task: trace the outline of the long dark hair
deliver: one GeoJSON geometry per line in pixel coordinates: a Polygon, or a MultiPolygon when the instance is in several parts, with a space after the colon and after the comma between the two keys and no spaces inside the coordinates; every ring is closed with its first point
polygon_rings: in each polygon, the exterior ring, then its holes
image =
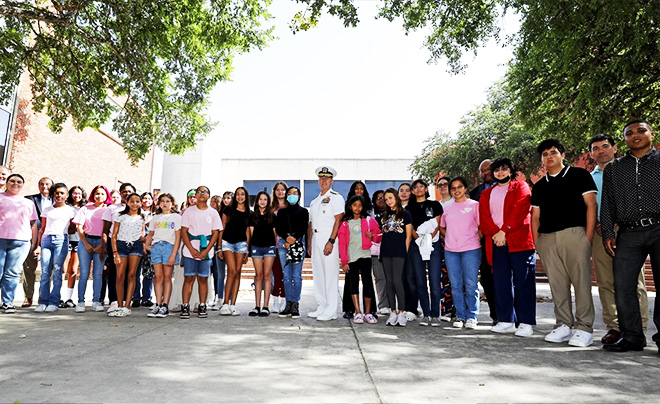
{"type": "Polygon", "coordinates": [[[396,189],[392,188],[387,188],[384,193],[384,196],[389,193],[393,194],[395,198],[396,202],[395,208],[393,211],[388,205],[382,220],[383,222],[387,220],[390,216],[394,216],[397,219],[403,219],[404,214],[404,210],[402,206],[401,200],[396,189]]]}
{"type": "Polygon", "coordinates": [[[346,221],[350,220],[354,218],[353,212],[351,207],[355,202],[359,201],[362,205],[362,209],[360,213],[361,218],[365,218],[369,215],[368,210],[365,203],[366,199],[360,195],[354,195],[348,199],[345,205],[345,212],[342,221],[346,221]]]}
{"type": "Polygon", "coordinates": [[[142,199],[147,195],[151,196],[152,200],[152,204],[150,208],[149,209],[149,213],[154,213],[156,210],[156,201],[153,197],[153,195],[152,193],[147,191],[148,192],[145,192],[140,195],[141,202],[142,204],[142,199]]]}
{"type": "Polygon", "coordinates": [[[279,201],[276,195],[276,190],[280,184],[281,185],[284,186],[285,192],[285,202],[284,206],[286,206],[286,194],[288,190],[288,185],[283,181],[279,181],[274,184],[274,185],[272,189],[272,200],[271,207],[273,211],[277,210],[280,206],[279,201]]]}
{"type": "Polygon", "coordinates": [[[76,185],[69,189],[68,197],[66,201],[67,204],[72,206],[81,207],[85,205],[85,202],[87,198],[87,194],[86,193],[82,187],[76,185]],[[80,201],[81,202],[76,203],[73,199],[73,193],[74,193],[76,189],[80,190],[82,197],[80,201]]]}
{"type": "Polygon", "coordinates": [[[373,207],[371,202],[369,193],[366,186],[364,182],[360,181],[357,181],[353,182],[349,190],[349,192],[347,196],[347,199],[349,199],[355,195],[355,189],[359,183],[362,186],[364,190],[363,195],[362,195],[364,199],[363,203],[363,207],[367,206],[366,207],[367,212],[368,211],[372,210],[373,207]]]}
{"type": "Polygon", "coordinates": [[[239,212],[237,208],[238,207],[238,203],[236,198],[238,190],[243,190],[245,194],[245,202],[243,203],[245,211],[245,223],[247,223],[250,216],[251,212],[249,205],[249,192],[245,187],[241,186],[235,189],[235,191],[232,197],[232,202],[222,214],[227,215],[228,220],[231,221],[234,216],[236,212],[239,212]]]}
{"type": "Polygon", "coordinates": [[[267,198],[267,202],[263,216],[265,217],[267,224],[271,224],[273,219],[273,215],[272,213],[273,209],[271,205],[271,199],[269,194],[265,191],[259,191],[256,195],[253,210],[252,217],[255,222],[259,220],[260,216],[262,216],[260,212],[260,208],[258,204],[261,195],[265,195],[267,198]]]}
{"type": "Polygon", "coordinates": [[[138,215],[144,217],[142,210],[141,198],[139,194],[135,193],[131,193],[126,199],[126,205],[124,209],[118,214],[120,215],[124,215],[129,214],[130,210],[129,201],[133,196],[137,197],[140,201],[140,205],[138,208],[138,215]]]}

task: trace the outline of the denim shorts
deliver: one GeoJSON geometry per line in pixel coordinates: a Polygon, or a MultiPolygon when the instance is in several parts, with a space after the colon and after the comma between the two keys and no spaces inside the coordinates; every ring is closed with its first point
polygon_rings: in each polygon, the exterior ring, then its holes
{"type": "Polygon", "coordinates": [[[252,246],[251,249],[251,254],[252,258],[274,257],[276,256],[276,247],[274,246],[266,247],[262,247],[252,246]]]}
{"type": "Polygon", "coordinates": [[[70,239],[68,249],[71,252],[77,253],[78,249],[79,241],[71,241],[70,239]]]}
{"type": "Polygon", "coordinates": [[[199,260],[183,256],[182,258],[184,270],[184,276],[192,276],[209,277],[210,273],[210,269],[212,261],[211,259],[199,260]]]}
{"type": "Polygon", "coordinates": [[[247,254],[248,252],[248,245],[246,241],[239,242],[234,244],[229,243],[223,240],[222,243],[222,251],[230,251],[236,253],[247,254]]]}
{"type": "Polygon", "coordinates": [[[136,256],[143,256],[143,243],[139,240],[132,242],[128,242],[117,240],[116,245],[117,243],[117,251],[120,257],[126,257],[131,255],[136,256]]]}
{"type": "MultiPolygon", "coordinates": [[[[173,244],[171,244],[166,241],[160,241],[154,244],[153,244],[150,250],[151,256],[151,264],[160,264],[167,265],[168,262],[174,248],[173,244]]],[[[178,253],[175,259],[175,265],[179,263],[178,253]]]]}

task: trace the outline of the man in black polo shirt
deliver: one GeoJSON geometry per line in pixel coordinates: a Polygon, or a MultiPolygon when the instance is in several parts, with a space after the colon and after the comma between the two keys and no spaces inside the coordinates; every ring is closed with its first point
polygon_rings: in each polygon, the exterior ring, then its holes
{"type": "Polygon", "coordinates": [[[593,240],[597,216],[597,187],[592,177],[585,169],[563,165],[565,155],[563,146],[557,139],[546,139],[537,146],[546,174],[533,186],[531,199],[532,211],[532,232],[537,250],[547,274],[555,307],[556,328],[545,337],[545,341],[557,343],[567,341],[572,346],[586,347],[593,343],[593,323],[595,315],[591,291],[591,244],[593,240]],[[575,317],[572,311],[571,284],[575,290],[576,306],[575,317]]]}
{"type": "MultiPolygon", "coordinates": [[[[623,132],[625,141],[630,150],[626,155],[610,163],[605,169],[603,175],[603,189],[601,213],[601,224],[603,243],[607,252],[613,256],[613,265],[616,307],[622,338],[613,344],[602,346],[606,350],[616,352],[639,351],[643,350],[644,336],[639,304],[636,291],[639,273],[648,255],[650,255],[654,281],[660,281],[660,183],[660,152],[651,146],[654,133],[650,124],[643,120],[635,120],[626,125],[623,132]],[[615,223],[620,227],[615,237],[615,223]]],[[[660,299],[655,299],[653,321],[660,330],[660,299]]],[[[660,348],[660,332],[653,335],[653,340],[660,348]]]]}

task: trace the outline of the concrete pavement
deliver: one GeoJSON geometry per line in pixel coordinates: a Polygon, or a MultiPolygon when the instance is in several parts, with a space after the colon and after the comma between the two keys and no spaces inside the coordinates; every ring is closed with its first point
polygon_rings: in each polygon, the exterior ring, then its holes
{"type": "MultiPolygon", "coordinates": [[[[243,314],[238,317],[222,317],[211,311],[208,319],[180,320],[177,315],[164,319],[147,319],[148,308],[135,309],[129,318],[111,318],[102,313],[75,314],[71,308],[53,314],[35,314],[32,309],[19,309],[15,315],[0,315],[0,402],[268,402],[376,402],[487,402],[550,403],[594,402],[603,403],[636,402],[660,402],[660,354],[650,338],[656,331],[654,325],[648,330],[649,346],[642,352],[615,354],[602,350],[599,339],[605,333],[596,287],[593,292],[597,320],[593,347],[576,349],[567,345],[545,343],[542,337],[553,328],[554,319],[552,302],[537,303],[537,326],[533,337],[525,338],[490,333],[486,304],[482,303],[479,329],[474,331],[454,329],[444,322],[442,328],[421,327],[413,321],[406,328],[385,326],[383,317],[377,325],[354,325],[344,319],[323,323],[304,316],[315,308],[312,281],[304,281],[301,319],[253,318],[246,316],[255,303],[248,282],[243,281],[239,306],[243,314]]],[[[549,296],[548,285],[538,284],[539,297],[549,296]]],[[[650,293],[651,308],[656,294],[650,293]]]]}

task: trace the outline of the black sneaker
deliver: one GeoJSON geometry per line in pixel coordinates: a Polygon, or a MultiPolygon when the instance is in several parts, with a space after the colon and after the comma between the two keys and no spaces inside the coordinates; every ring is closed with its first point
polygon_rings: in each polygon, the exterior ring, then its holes
{"type": "Polygon", "coordinates": [[[16,312],[16,310],[13,304],[14,303],[3,303],[1,307],[5,314],[12,314],[16,312]]]}
{"type": "Polygon", "coordinates": [[[260,312],[260,309],[257,305],[256,307],[249,311],[248,316],[253,317],[254,317],[258,316],[260,312]]]}
{"type": "Polygon", "coordinates": [[[288,301],[286,301],[286,305],[284,309],[278,314],[278,317],[283,318],[289,317],[291,316],[292,302],[288,301]]]}
{"type": "Polygon", "coordinates": [[[160,306],[158,315],[156,317],[160,318],[164,318],[168,316],[169,313],[168,306],[166,303],[164,303],[160,306]]]}
{"type": "Polygon", "coordinates": [[[156,305],[147,315],[147,317],[153,318],[158,317],[158,315],[160,312],[160,307],[156,305]]]}
{"type": "Polygon", "coordinates": [[[190,305],[188,304],[182,304],[181,306],[181,310],[180,315],[179,315],[181,319],[189,319],[190,317],[190,305]]]}
{"type": "Polygon", "coordinates": [[[153,302],[150,300],[144,300],[139,304],[144,307],[151,307],[153,306],[153,302]]]}
{"type": "Polygon", "coordinates": [[[291,318],[296,319],[300,317],[299,308],[299,302],[293,302],[292,305],[290,314],[291,316],[291,318]]]}
{"type": "Polygon", "coordinates": [[[261,317],[268,317],[270,314],[270,312],[268,308],[267,307],[263,307],[259,313],[258,316],[261,317]]]}
{"type": "Polygon", "coordinates": [[[76,304],[70,299],[69,299],[65,302],[66,308],[75,308],[76,306],[76,304]]]}
{"type": "Polygon", "coordinates": [[[58,306],[58,308],[62,309],[67,308],[67,307],[66,303],[62,300],[60,300],[58,306]]]}
{"type": "Polygon", "coordinates": [[[137,300],[133,300],[132,304],[132,308],[139,308],[140,306],[140,300],[136,299],[137,300]]]}
{"type": "Polygon", "coordinates": [[[198,307],[198,317],[201,318],[206,318],[208,317],[207,310],[207,305],[205,304],[200,304],[198,307]]]}

